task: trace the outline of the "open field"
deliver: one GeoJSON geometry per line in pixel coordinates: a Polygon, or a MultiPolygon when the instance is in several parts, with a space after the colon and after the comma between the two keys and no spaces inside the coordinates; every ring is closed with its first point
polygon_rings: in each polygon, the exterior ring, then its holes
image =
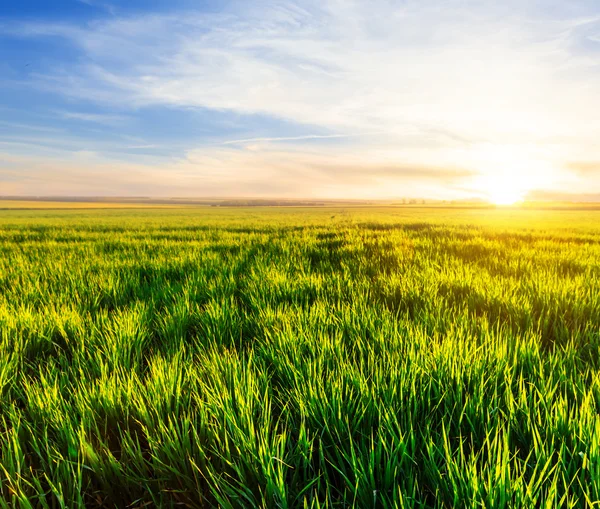
{"type": "Polygon", "coordinates": [[[500,209],[338,208],[192,208],[116,210],[0,210],[0,506],[4,507],[442,507],[586,507],[600,500],[600,211],[555,211],[500,209]]]}

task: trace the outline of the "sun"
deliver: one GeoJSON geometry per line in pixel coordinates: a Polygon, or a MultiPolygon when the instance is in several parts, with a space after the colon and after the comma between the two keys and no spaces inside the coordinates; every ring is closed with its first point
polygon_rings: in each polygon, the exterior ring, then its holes
{"type": "Polygon", "coordinates": [[[473,189],[484,199],[490,203],[500,206],[511,206],[524,201],[529,192],[534,189],[541,188],[548,183],[551,172],[551,165],[536,151],[518,146],[504,145],[500,146],[487,144],[475,151],[473,160],[481,172],[472,182],[473,189]]]}
{"type": "Polygon", "coordinates": [[[500,206],[512,206],[524,200],[527,193],[531,188],[529,180],[525,178],[523,174],[519,174],[511,171],[496,171],[482,175],[473,182],[475,188],[483,199],[492,204],[500,206]]]}
{"type": "Polygon", "coordinates": [[[504,206],[509,206],[514,205],[523,200],[524,196],[524,191],[514,187],[514,185],[510,183],[499,183],[499,184],[487,192],[488,200],[495,205],[504,206]]]}

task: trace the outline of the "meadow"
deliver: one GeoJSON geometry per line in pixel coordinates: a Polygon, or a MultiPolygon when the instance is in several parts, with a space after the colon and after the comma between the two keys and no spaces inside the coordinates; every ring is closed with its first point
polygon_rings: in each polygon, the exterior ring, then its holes
{"type": "Polygon", "coordinates": [[[590,507],[600,502],[600,210],[578,210],[399,208],[190,208],[1,210],[0,217],[0,507],[256,507],[309,508],[344,507],[469,508],[590,507]]]}

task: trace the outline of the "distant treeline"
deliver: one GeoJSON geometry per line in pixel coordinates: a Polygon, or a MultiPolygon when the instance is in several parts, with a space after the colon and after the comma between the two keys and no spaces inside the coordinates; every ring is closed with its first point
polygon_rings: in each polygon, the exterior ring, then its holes
{"type": "Polygon", "coordinates": [[[262,206],[289,206],[293,207],[304,206],[325,206],[326,202],[300,201],[260,200],[228,200],[211,205],[214,206],[241,207],[262,206]]]}

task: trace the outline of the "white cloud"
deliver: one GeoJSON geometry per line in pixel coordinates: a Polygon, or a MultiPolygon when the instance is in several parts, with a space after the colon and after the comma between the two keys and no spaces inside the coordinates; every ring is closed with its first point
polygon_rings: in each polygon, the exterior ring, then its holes
{"type": "Polygon", "coordinates": [[[308,135],[284,137],[273,137],[251,138],[235,140],[229,140],[222,143],[224,145],[243,145],[248,143],[263,142],[299,141],[314,140],[341,139],[345,138],[362,137],[372,135],[381,134],[383,133],[365,133],[361,134],[343,134],[321,135],[308,135]]]}
{"type": "Polygon", "coordinates": [[[102,9],[113,15],[117,14],[116,13],[116,10],[114,6],[108,3],[100,2],[98,2],[94,0],[75,0],[81,3],[87,5],[91,7],[94,7],[102,9]]]}
{"type": "MultiPolygon", "coordinates": [[[[223,142],[252,148],[241,152],[205,147],[201,161],[192,149],[187,164],[195,164],[196,171],[222,190],[260,166],[248,154],[261,154],[260,165],[269,165],[270,178],[297,188],[290,174],[304,179],[307,165],[302,166],[318,138],[348,137],[343,162],[353,169],[360,168],[351,159],[371,157],[364,165],[364,178],[369,178],[368,168],[401,168],[464,167],[471,171],[504,171],[502,167],[480,155],[508,153],[530,158],[522,166],[534,166],[545,186],[560,181],[560,169],[584,151],[587,158],[600,159],[595,137],[600,128],[600,52],[581,49],[582,34],[597,33],[600,14],[573,8],[570,15],[534,2],[482,2],[414,0],[405,1],[310,0],[236,3],[227,14],[186,13],[125,18],[91,23],[85,28],[64,24],[30,24],[13,29],[23,35],[65,37],[83,50],[85,58],[50,75],[38,76],[38,84],[76,98],[115,104],[122,108],[156,105],[194,107],[270,116],[316,127],[332,135],[251,137],[223,142]],[[287,154],[269,149],[265,160],[263,144],[302,141],[303,152],[289,145],[287,154]],[[351,133],[385,133],[375,142],[364,136],[354,137],[351,133]],[[294,173],[294,162],[285,159],[301,160],[302,171],[294,173]]],[[[118,124],[118,119],[107,116],[70,113],[77,119],[118,124]]],[[[341,157],[336,148],[322,153],[307,166],[328,164],[322,157],[341,157]]],[[[357,181],[351,171],[335,174],[341,188],[357,181]]],[[[327,190],[335,183],[317,179],[327,190]]],[[[421,183],[432,184],[423,169],[421,183]]]]}
{"type": "Polygon", "coordinates": [[[129,120],[129,117],[123,115],[119,115],[96,113],[88,113],[69,111],[57,111],[57,115],[65,119],[104,124],[111,126],[116,126],[121,125],[129,120]]]}
{"type": "Polygon", "coordinates": [[[64,129],[53,127],[46,126],[42,125],[29,124],[0,120],[0,126],[6,127],[11,129],[18,130],[36,131],[57,133],[64,132],[64,129]]]}

